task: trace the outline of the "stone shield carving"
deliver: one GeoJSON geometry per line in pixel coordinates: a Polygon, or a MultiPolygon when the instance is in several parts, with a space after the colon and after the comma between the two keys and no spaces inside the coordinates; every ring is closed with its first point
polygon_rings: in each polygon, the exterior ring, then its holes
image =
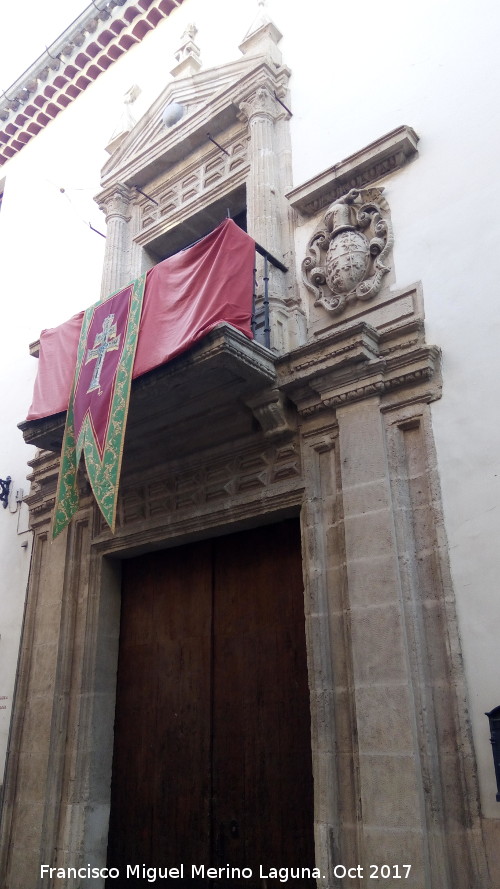
{"type": "Polygon", "coordinates": [[[380,189],[361,190],[353,189],[330,206],[324,217],[324,228],[315,231],[308,245],[307,255],[302,264],[303,280],[306,287],[314,296],[316,305],[320,305],[334,314],[341,314],[348,302],[359,299],[370,300],[380,292],[384,276],[391,270],[386,261],[393,244],[392,230],[388,216],[388,207],[380,189]]]}

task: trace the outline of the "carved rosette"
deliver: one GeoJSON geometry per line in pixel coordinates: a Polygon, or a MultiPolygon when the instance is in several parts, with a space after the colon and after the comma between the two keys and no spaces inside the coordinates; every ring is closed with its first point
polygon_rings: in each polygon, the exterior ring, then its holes
{"type": "Polygon", "coordinates": [[[324,217],[324,228],[315,231],[308,245],[307,255],[302,264],[303,281],[306,287],[314,296],[316,306],[320,305],[334,314],[340,314],[345,308],[349,301],[371,299],[379,293],[385,276],[391,269],[386,263],[393,244],[392,230],[388,215],[388,207],[380,189],[361,190],[351,189],[348,193],[334,202],[328,209],[324,217]]]}

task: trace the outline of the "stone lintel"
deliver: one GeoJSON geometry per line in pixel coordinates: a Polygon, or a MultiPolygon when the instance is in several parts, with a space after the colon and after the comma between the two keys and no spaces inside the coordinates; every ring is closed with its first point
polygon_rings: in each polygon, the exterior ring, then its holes
{"type": "Polygon", "coordinates": [[[174,211],[164,215],[141,229],[134,239],[135,243],[162,255],[164,241],[168,239],[168,247],[165,243],[165,252],[172,253],[184,247],[188,238],[194,241],[206,235],[208,230],[218,225],[226,218],[228,208],[231,215],[238,213],[245,204],[245,184],[248,173],[248,164],[236,169],[208,190],[202,192],[196,197],[176,207],[174,211]],[[207,209],[207,199],[209,195],[210,205],[207,209]]]}
{"type": "Polygon", "coordinates": [[[398,170],[417,154],[418,136],[411,127],[403,125],[378,139],[359,151],[336,164],[327,170],[287,193],[287,197],[292,207],[306,216],[311,216],[330,204],[353,188],[359,189],[376,182],[385,176],[398,170]]]}

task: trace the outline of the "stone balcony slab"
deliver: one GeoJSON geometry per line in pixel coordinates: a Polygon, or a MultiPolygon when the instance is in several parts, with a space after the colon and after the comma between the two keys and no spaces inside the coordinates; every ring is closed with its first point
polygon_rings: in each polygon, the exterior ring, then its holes
{"type": "MultiPolygon", "coordinates": [[[[275,384],[276,376],[273,355],[268,349],[252,341],[228,324],[222,323],[185,353],[133,381],[128,419],[123,468],[138,460],[155,464],[158,459],[180,456],[203,445],[213,446],[231,438],[250,433],[255,427],[255,418],[245,402],[275,384]]],[[[60,452],[66,416],[65,412],[50,417],[19,423],[25,441],[45,450],[60,452]]]]}

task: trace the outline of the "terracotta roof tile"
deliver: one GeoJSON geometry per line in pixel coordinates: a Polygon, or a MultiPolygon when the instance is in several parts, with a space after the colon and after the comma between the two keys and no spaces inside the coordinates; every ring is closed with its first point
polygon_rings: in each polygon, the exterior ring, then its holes
{"type": "Polygon", "coordinates": [[[96,15],[94,6],[90,6],[8,90],[0,104],[0,166],[24,147],[27,142],[43,128],[119,57],[142,39],[177,7],[181,5],[183,0],[112,0],[107,8],[96,15]]]}

